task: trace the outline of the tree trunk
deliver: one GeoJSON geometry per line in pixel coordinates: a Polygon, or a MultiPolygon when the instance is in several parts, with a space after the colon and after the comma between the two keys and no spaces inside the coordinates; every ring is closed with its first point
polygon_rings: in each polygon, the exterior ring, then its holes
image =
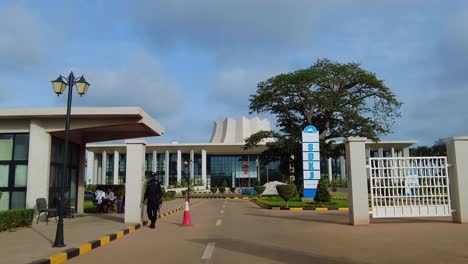
{"type": "Polygon", "coordinates": [[[289,206],[289,200],[287,200],[286,203],[286,208],[290,207],[289,206]]]}

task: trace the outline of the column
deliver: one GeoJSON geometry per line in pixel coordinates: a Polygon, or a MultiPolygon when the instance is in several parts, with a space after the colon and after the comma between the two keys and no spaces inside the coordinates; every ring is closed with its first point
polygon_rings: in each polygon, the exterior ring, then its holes
{"type": "Polygon", "coordinates": [[[391,149],[391,155],[392,159],[394,157],[396,157],[395,152],[395,150],[393,146],[391,149]]]}
{"type": "Polygon", "coordinates": [[[346,161],[344,157],[345,156],[340,156],[340,167],[341,177],[342,179],[346,179],[346,167],[345,165],[346,161]]]}
{"type": "Polygon", "coordinates": [[[194,155],[194,151],[193,148],[190,152],[190,179],[193,180],[194,178],[194,165],[195,159],[194,155]]]}
{"type": "Polygon", "coordinates": [[[77,183],[78,187],[77,194],[77,206],[76,211],[79,215],[84,213],[84,202],[85,182],[85,161],[84,163],[86,152],[86,144],[81,144],[80,149],[80,159],[78,171],[78,179],[77,183]]]}
{"type": "Polygon", "coordinates": [[[399,158],[403,157],[403,151],[401,150],[397,152],[397,154],[399,158]]]}
{"type": "Polygon", "coordinates": [[[383,149],[384,148],[380,147],[378,149],[378,157],[380,158],[384,157],[383,149]]]}
{"type": "Polygon", "coordinates": [[[181,150],[177,150],[177,182],[181,182],[182,168],[182,157],[181,150]]]}
{"type": "Polygon", "coordinates": [[[143,218],[144,206],[142,206],[145,176],[145,141],[141,140],[126,140],[127,148],[126,170],[127,168],[125,190],[126,195],[125,208],[125,224],[130,223],[141,224],[143,218]]]}
{"type": "Polygon", "coordinates": [[[468,223],[468,193],[466,190],[466,186],[468,186],[468,137],[453,137],[446,142],[448,162],[450,164],[449,169],[450,196],[452,208],[456,210],[453,216],[453,222],[458,223],[468,223]]]}
{"type": "Polygon", "coordinates": [[[115,185],[119,184],[119,178],[118,180],[119,172],[119,153],[116,149],[114,152],[114,158],[113,175],[113,182],[115,185]]]}
{"type": "Polygon", "coordinates": [[[101,170],[102,170],[101,174],[101,178],[99,183],[102,184],[107,184],[106,181],[107,160],[107,153],[108,152],[104,151],[102,153],[102,165],[101,170]]]}
{"type": "Polygon", "coordinates": [[[359,138],[351,137],[345,140],[346,155],[347,159],[346,159],[348,171],[348,201],[350,210],[349,215],[350,224],[355,225],[367,225],[371,222],[369,221],[368,202],[367,179],[366,166],[366,156],[365,146],[366,138],[359,138]]]}
{"type": "MultiPolygon", "coordinates": [[[[157,151],[155,150],[153,151],[153,155],[152,164],[153,172],[157,172],[157,151]]],[[[158,179],[159,181],[159,177],[162,177],[158,175],[158,179]]]]}
{"type": "Polygon", "coordinates": [[[86,184],[92,184],[94,180],[94,158],[95,160],[94,152],[90,151],[86,151],[86,161],[87,159],[86,166],[86,184]]]}
{"type": "Polygon", "coordinates": [[[329,182],[332,182],[333,178],[332,165],[332,158],[328,158],[328,172],[329,182]]]}
{"type": "Polygon", "coordinates": [[[207,173],[206,175],[207,167],[207,161],[206,150],[202,150],[201,154],[202,158],[201,173],[203,183],[208,189],[209,187],[207,185],[207,173]]]}
{"type": "Polygon", "coordinates": [[[26,199],[26,208],[36,208],[36,198],[44,198],[48,201],[49,193],[50,163],[51,151],[51,136],[42,126],[42,122],[37,120],[32,120],[30,124],[29,146],[28,163],[26,199]]]}
{"type": "Polygon", "coordinates": [[[403,150],[403,157],[410,157],[410,152],[409,147],[405,148],[403,150]]]}
{"type": "Polygon", "coordinates": [[[166,150],[165,155],[165,186],[167,187],[169,184],[169,167],[170,167],[169,165],[170,161],[169,156],[169,152],[170,151],[166,150]]]}
{"type": "Polygon", "coordinates": [[[96,154],[95,156],[93,152],[94,158],[94,168],[93,173],[92,184],[96,184],[98,183],[99,171],[99,162],[96,156],[96,154]]]}

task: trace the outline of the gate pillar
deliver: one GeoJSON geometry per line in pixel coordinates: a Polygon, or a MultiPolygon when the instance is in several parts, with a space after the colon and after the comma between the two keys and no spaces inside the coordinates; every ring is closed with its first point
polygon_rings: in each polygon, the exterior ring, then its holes
{"type": "Polygon", "coordinates": [[[142,207],[145,177],[145,148],[146,142],[142,140],[135,140],[126,140],[127,148],[126,171],[125,196],[125,223],[132,223],[141,224],[143,216],[143,205],[142,207]]]}
{"type": "Polygon", "coordinates": [[[452,166],[448,167],[449,173],[450,193],[452,206],[456,211],[453,216],[453,222],[458,223],[468,223],[468,192],[465,190],[468,186],[468,137],[452,137],[446,142],[448,163],[452,166]]]}
{"type": "Polygon", "coordinates": [[[370,223],[369,216],[368,193],[367,186],[367,174],[366,153],[365,144],[368,138],[358,137],[350,137],[345,140],[346,156],[346,166],[348,170],[348,191],[349,215],[350,225],[367,225],[370,223]]]}

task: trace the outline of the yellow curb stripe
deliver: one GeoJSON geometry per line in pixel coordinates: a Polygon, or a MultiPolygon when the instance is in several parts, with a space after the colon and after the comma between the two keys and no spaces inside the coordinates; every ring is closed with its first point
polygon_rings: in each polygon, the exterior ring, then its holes
{"type": "Polygon", "coordinates": [[[131,233],[135,231],[135,226],[129,226],[129,233],[131,233]]]}
{"type": "Polygon", "coordinates": [[[270,209],[275,210],[281,210],[281,208],[279,207],[273,207],[270,209]]]}
{"type": "Polygon", "coordinates": [[[339,211],[349,211],[349,208],[338,208],[339,211]]]}
{"type": "Polygon", "coordinates": [[[289,208],[290,211],[303,211],[303,208],[289,208]]]}
{"type": "Polygon", "coordinates": [[[319,211],[328,211],[328,208],[317,208],[314,210],[319,211]]]}
{"type": "Polygon", "coordinates": [[[116,233],[116,237],[117,239],[123,237],[121,236],[125,236],[124,235],[123,231],[120,231],[116,233]]]}
{"type": "Polygon", "coordinates": [[[90,243],[86,243],[86,244],[81,245],[79,248],[80,255],[82,255],[92,250],[92,245],[90,243]]]}
{"type": "Polygon", "coordinates": [[[234,197],[235,200],[239,199],[239,197],[234,197]]]}
{"type": "Polygon", "coordinates": [[[246,197],[243,197],[244,200],[248,200],[250,198],[246,197]]]}
{"type": "Polygon", "coordinates": [[[101,246],[105,245],[109,243],[110,243],[110,238],[109,236],[105,236],[100,238],[101,246]]]}
{"type": "Polygon", "coordinates": [[[59,253],[55,255],[54,255],[49,258],[51,264],[56,264],[63,263],[67,261],[67,254],[65,253],[59,253]]]}

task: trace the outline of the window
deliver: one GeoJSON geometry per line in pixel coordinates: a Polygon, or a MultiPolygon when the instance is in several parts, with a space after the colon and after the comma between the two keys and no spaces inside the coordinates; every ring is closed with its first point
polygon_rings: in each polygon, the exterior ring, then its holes
{"type": "Polygon", "coordinates": [[[125,182],[126,172],[126,154],[119,154],[119,170],[118,174],[119,180],[119,184],[123,184],[125,182]]]}
{"type": "Polygon", "coordinates": [[[207,157],[207,172],[210,176],[211,186],[221,186],[226,179],[227,186],[243,187],[252,186],[258,181],[258,173],[259,167],[257,167],[257,161],[258,155],[211,155],[207,157]]]}
{"type": "Polygon", "coordinates": [[[159,176],[158,178],[161,184],[164,185],[165,185],[165,173],[166,165],[165,154],[157,154],[157,166],[156,171],[159,176]]]}
{"type": "Polygon", "coordinates": [[[107,154],[106,161],[106,183],[107,185],[111,185],[114,184],[114,154],[107,154]]]}
{"type": "Polygon", "coordinates": [[[0,134],[0,192],[2,192],[2,196],[0,199],[0,210],[6,210],[18,208],[25,208],[26,204],[25,203],[27,185],[29,144],[29,134],[0,134]]]}

